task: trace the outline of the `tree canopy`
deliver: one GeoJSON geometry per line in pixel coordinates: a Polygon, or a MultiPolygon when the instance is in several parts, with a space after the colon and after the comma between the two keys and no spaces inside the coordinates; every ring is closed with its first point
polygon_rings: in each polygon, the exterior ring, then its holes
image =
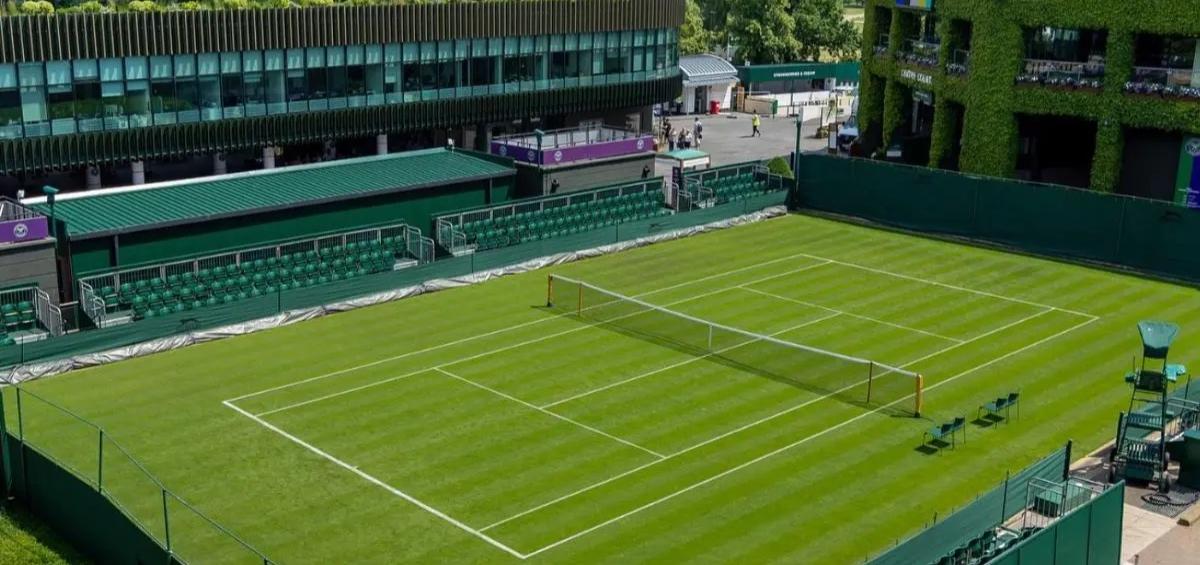
{"type": "Polygon", "coordinates": [[[681,35],[681,50],[686,54],[700,52],[730,44],[736,47],[735,62],[757,64],[781,63],[802,60],[816,61],[822,59],[850,60],[856,58],[861,37],[857,29],[843,17],[844,0],[689,0],[686,20],[681,35]]]}

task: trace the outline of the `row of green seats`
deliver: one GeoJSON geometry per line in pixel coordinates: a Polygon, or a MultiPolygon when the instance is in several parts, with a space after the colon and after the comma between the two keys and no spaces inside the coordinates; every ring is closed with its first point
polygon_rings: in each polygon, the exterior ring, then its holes
{"type": "Polygon", "coordinates": [[[482,250],[514,245],[523,241],[546,239],[663,214],[670,212],[663,207],[661,192],[655,191],[646,191],[641,193],[621,195],[593,201],[559,206],[497,218],[464,223],[462,227],[469,240],[482,250]]]}
{"type": "Polygon", "coordinates": [[[378,272],[390,271],[396,262],[392,251],[377,250],[356,256],[338,257],[328,261],[319,259],[315,262],[290,263],[258,272],[253,270],[238,270],[219,279],[207,279],[206,283],[192,276],[186,283],[182,278],[173,286],[136,288],[131,294],[122,293],[117,298],[118,310],[132,310],[136,318],[144,317],[229,302],[263,294],[268,294],[332,282],[378,272]]]}
{"type": "Polygon", "coordinates": [[[9,303],[0,305],[0,320],[2,320],[2,328],[0,328],[0,333],[14,333],[19,331],[35,329],[36,325],[36,317],[34,307],[32,303],[28,301],[21,301],[17,303],[9,303]]]}
{"type": "Polygon", "coordinates": [[[251,276],[311,265],[328,264],[336,261],[370,263],[380,257],[392,257],[404,247],[404,242],[389,238],[383,241],[357,243],[323,249],[319,252],[311,250],[237,264],[201,269],[196,271],[123,283],[117,288],[106,286],[98,290],[108,307],[118,310],[129,307],[135,296],[168,290],[176,291],[199,284],[210,284],[215,282],[235,280],[244,276],[251,276]]]}

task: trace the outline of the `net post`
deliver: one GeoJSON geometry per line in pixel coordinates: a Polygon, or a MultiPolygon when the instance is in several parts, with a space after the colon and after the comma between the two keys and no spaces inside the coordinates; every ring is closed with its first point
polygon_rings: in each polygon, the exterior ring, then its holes
{"type": "Polygon", "coordinates": [[[553,308],[553,275],[547,275],[547,300],[546,304],[547,308],[553,308]]]}
{"type": "Polygon", "coordinates": [[[920,417],[923,410],[923,392],[924,388],[923,383],[923,375],[917,373],[915,381],[915,417],[920,417]]]}
{"type": "Polygon", "coordinates": [[[873,384],[873,380],[875,365],[874,361],[869,361],[869,367],[867,383],[867,395],[866,402],[870,405],[871,400],[873,384]]]}
{"type": "Polygon", "coordinates": [[[710,324],[708,325],[707,348],[708,352],[712,352],[713,348],[713,342],[714,326],[710,324]]]}
{"type": "Polygon", "coordinates": [[[581,282],[578,286],[577,311],[577,315],[582,316],[582,311],[584,299],[584,286],[581,282]]]}

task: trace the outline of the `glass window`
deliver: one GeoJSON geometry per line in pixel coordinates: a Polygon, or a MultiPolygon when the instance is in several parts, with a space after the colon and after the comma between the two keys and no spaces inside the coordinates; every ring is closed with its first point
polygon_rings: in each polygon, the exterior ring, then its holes
{"type": "Polygon", "coordinates": [[[148,80],[130,80],[126,82],[124,113],[129,117],[129,127],[143,127],[150,124],[150,106],[149,101],[150,97],[149,84],[148,80]]]}
{"type": "Polygon", "coordinates": [[[125,80],[143,80],[148,78],[149,71],[146,57],[129,57],[124,60],[125,70],[125,80]]]}
{"type": "Polygon", "coordinates": [[[260,72],[264,70],[263,63],[263,53],[259,51],[248,51],[243,53],[241,58],[242,72],[250,73],[251,72],[260,72]]]}
{"type": "Polygon", "coordinates": [[[306,50],[306,67],[311,69],[314,68],[321,68],[325,66],[326,54],[326,49],[318,47],[316,48],[310,48],[306,50]]]}
{"type": "Polygon", "coordinates": [[[99,75],[98,64],[97,60],[90,59],[88,60],[77,60],[73,62],[73,76],[75,80],[99,80],[99,75]]]}
{"type": "Polygon", "coordinates": [[[124,65],[122,59],[116,58],[108,58],[99,60],[99,78],[102,82],[119,81],[124,80],[124,65]]]}
{"type": "MultiPolygon", "coordinates": [[[[72,73],[70,61],[52,61],[47,63],[45,67],[46,77],[45,83],[51,85],[70,85],[72,82],[72,73]]],[[[24,74],[21,79],[25,79],[24,74]]]]}
{"type": "Polygon", "coordinates": [[[176,55],[174,58],[174,75],[177,77],[185,77],[194,76],[196,72],[195,63],[195,57],[192,55],[176,55]]]}
{"type": "Polygon", "coordinates": [[[21,98],[18,85],[16,64],[0,64],[0,139],[8,139],[20,137],[24,134],[21,127],[22,116],[21,109],[21,98]]]}
{"type": "Polygon", "coordinates": [[[470,86],[484,86],[496,83],[494,57],[483,56],[481,57],[475,57],[471,59],[470,82],[470,86]]]}
{"type": "Polygon", "coordinates": [[[171,57],[167,56],[150,57],[150,71],[152,79],[165,78],[169,78],[173,76],[173,66],[171,57]]]}

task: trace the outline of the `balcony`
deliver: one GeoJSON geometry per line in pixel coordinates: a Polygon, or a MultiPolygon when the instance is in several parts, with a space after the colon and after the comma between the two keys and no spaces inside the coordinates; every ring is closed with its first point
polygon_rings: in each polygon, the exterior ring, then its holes
{"type": "Polygon", "coordinates": [[[875,56],[886,56],[888,53],[890,42],[890,38],[889,34],[881,33],[878,38],[873,48],[875,56]]]}
{"type": "Polygon", "coordinates": [[[1200,100],[1200,74],[1190,68],[1148,67],[1134,67],[1132,79],[1125,84],[1126,93],[1195,100],[1200,100]]]}
{"type": "Polygon", "coordinates": [[[938,54],[940,47],[940,43],[916,39],[906,39],[902,48],[898,54],[899,60],[908,64],[928,68],[936,67],[938,62],[938,54]]]}
{"type": "Polygon", "coordinates": [[[950,75],[965,75],[969,72],[970,66],[970,50],[960,49],[953,49],[951,52],[951,61],[946,66],[946,72],[950,75]]]}
{"type": "Polygon", "coordinates": [[[1017,77],[1016,82],[1022,84],[1042,85],[1056,87],[1086,89],[1098,89],[1102,88],[1106,65],[1104,58],[1100,56],[1094,56],[1085,62],[1038,59],[1025,59],[1023,64],[1022,71],[1017,77]]]}

